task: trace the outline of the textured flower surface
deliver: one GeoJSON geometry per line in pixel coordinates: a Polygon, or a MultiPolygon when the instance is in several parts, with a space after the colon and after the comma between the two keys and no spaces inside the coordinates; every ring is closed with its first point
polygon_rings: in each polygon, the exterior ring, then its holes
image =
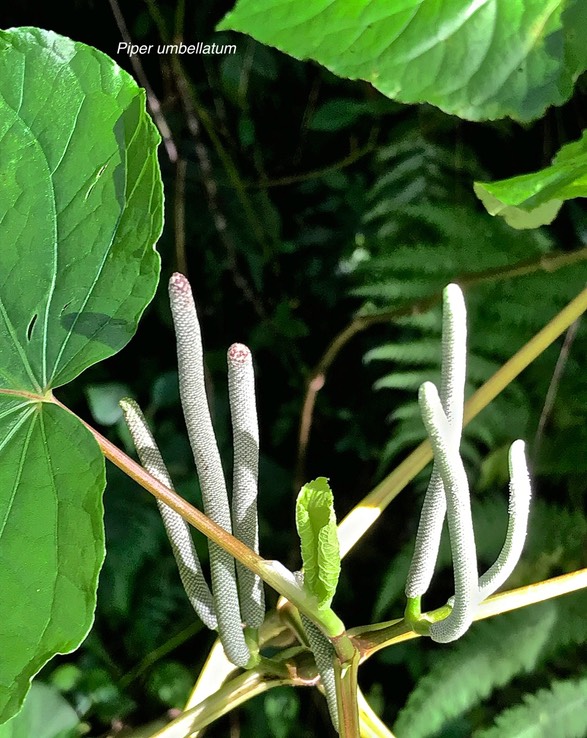
{"type": "Polygon", "coordinates": [[[505,543],[495,563],[479,579],[468,481],[459,450],[462,431],[466,366],[466,313],[463,295],[459,287],[451,283],[444,291],[441,385],[440,393],[434,384],[427,382],[420,387],[419,400],[423,419],[434,453],[434,466],[423,506],[414,553],[405,588],[407,600],[406,616],[417,627],[423,625],[432,639],[441,643],[453,641],[465,633],[471,625],[477,605],[500,587],[511,574],[521,554],[526,536],[531,491],[523,441],[517,440],[512,444],[509,454],[510,483],[509,518],[505,543]],[[420,615],[420,599],[429,587],[437,557],[445,514],[447,518],[453,563],[455,594],[450,598],[451,612],[442,620],[428,624],[420,615]]]}

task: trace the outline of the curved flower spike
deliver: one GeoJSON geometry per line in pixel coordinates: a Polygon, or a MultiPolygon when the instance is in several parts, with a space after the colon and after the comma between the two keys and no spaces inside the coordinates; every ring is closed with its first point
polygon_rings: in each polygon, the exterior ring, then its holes
{"type": "MultiPolygon", "coordinates": [[[[440,399],[447,419],[454,444],[458,448],[462,432],[464,401],[464,391],[466,372],[466,310],[463,294],[459,286],[455,284],[448,284],[443,293],[443,315],[440,399]]],[[[406,583],[405,593],[408,598],[421,597],[429,588],[437,558],[443,524],[446,511],[446,499],[438,463],[435,458],[432,474],[423,504],[416,539],[415,548],[406,583]]]]}
{"type": "Polygon", "coordinates": [[[526,536],[531,494],[530,480],[524,452],[525,446],[523,440],[517,440],[511,445],[509,453],[510,489],[508,512],[509,516],[506,540],[496,561],[479,579],[478,601],[481,602],[497,590],[510,576],[521,555],[526,536]]]}
{"type": "MultiPolygon", "coordinates": [[[[302,613],[300,613],[301,621],[307,636],[309,645],[314,657],[317,669],[324,692],[331,720],[336,731],[339,732],[339,726],[334,665],[335,650],[331,642],[313,622],[302,613]]],[[[303,585],[304,576],[303,571],[296,571],[294,576],[297,583],[303,585]]]]}
{"type": "MultiPolygon", "coordinates": [[[[217,619],[212,595],[205,579],[193,541],[188,523],[174,510],[157,499],[156,501],[177,563],[182,584],[194,609],[204,624],[214,631],[217,627],[217,619]]],[[[130,432],[142,465],[154,477],[169,488],[173,489],[171,480],[158,448],[141,411],[137,403],[127,398],[120,402],[124,417],[130,432]]]]}
{"type": "Polygon", "coordinates": [[[446,495],[448,524],[453,563],[455,590],[454,603],[451,613],[443,620],[430,625],[429,633],[434,642],[447,643],[457,639],[470,627],[478,600],[478,578],[476,558],[476,550],[470,504],[468,481],[458,448],[455,443],[435,385],[427,381],[420,387],[419,400],[423,419],[431,442],[446,495]]]}
{"type": "Polygon", "coordinates": [[[332,723],[336,731],[339,732],[339,725],[336,692],[336,681],[334,667],[335,650],[331,642],[309,618],[301,614],[302,623],[307,635],[309,644],[311,648],[324,692],[332,723]]]}
{"type": "MultiPolygon", "coordinates": [[[[257,505],[259,450],[259,434],[256,409],[253,364],[250,350],[242,344],[235,343],[228,349],[228,383],[233,435],[234,455],[232,501],[232,519],[234,535],[258,554],[259,548],[257,505]]],[[[238,587],[242,620],[251,628],[257,628],[263,623],[265,613],[264,594],[262,579],[241,564],[237,562],[238,587]]]]}
{"type": "MultiPolygon", "coordinates": [[[[169,291],[173,320],[176,331],[180,394],[189,439],[198,472],[205,514],[227,531],[232,533],[231,517],[225,480],[205,392],[203,356],[200,330],[190,285],[183,275],[174,272],[169,283],[169,291]]],[[[228,658],[236,666],[244,667],[249,663],[250,653],[245,640],[241,621],[234,559],[216,544],[209,542],[212,589],[216,606],[219,636],[228,658]]]]}

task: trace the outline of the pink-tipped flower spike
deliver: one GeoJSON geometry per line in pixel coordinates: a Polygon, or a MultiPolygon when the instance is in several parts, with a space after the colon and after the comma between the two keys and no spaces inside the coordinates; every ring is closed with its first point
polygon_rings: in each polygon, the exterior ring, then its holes
{"type": "MultiPolygon", "coordinates": [[[[234,535],[255,552],[259,552],[258,518],[257,511],[259,451],[259,434],[256,407],[253,362],[250,350],[242,344],[235,343],[228,349],[228,382],[234,450],[232,502],[232,521],[234,535]]],[[[241,616],[247,627],[258,628],[264,620],[265,610],[263,582],[258,576],[236,561],[241,616]]]]}
{"type": "MultiPolygon", "coordinates": [[[[181,580],[191,604],[203,623],[209,628],[215,630],[217,626],[217,619],[212,595],[205,579],[193,541],[188,523],[176,512],[166,504],[157,499],[156,501],[177,563],[181,580]]],[[[125,420],[134,442],[141,463],[146,470],[168,488],[173,489],[172,482],[159,450],[137,403],[130,399],[124,399],[120,403],[125,420]]]]}
{"type": "MultiPolygon", "coordinates": [[[[449,284],[443,292],[443,313],[440,400],[449,424],[451,436],[456,447],[459,447],[463,425],[464,393],[466,374],[466,309],[461,289],[455,284],[449,284]]],[[[415,548],[404,592],[408,598],[421,597],[429,588],[437,558],[443,524],[446,512],[446,499],[438,463],[435,458],[431,477],[424,501],[417,533],[415,548]]]]}
{"type": "MultiPolygon", "coordinates": [[[[227,531],[232,533],[231,517],[224,475],[209,410],[205,389],[203,355],[200,329],[190,285],[184,275],[175,272],[168,283],[172,315],[176,333],[180,394],[189,439],[198,472],[205,514],[227,531]]],[[[219,636],[228,659],[237,666],[245,667],[250,660],[250,653],[245,641],[241,620],[234,559],[216,544],[209,542],[212,588],[216,609],[219,636]]]]}

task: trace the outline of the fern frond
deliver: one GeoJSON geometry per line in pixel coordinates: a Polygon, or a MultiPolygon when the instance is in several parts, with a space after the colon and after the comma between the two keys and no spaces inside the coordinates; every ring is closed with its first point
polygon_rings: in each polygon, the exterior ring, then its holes
{"type": "Polygon", "coordinates": [[[365,363],[385,360],[400,363],[422,364],[436,366],[439,364],[441,353],[441,347],[438,341],[426,340],[416,340],[403,343],[386,344],[378,347],[367,352],[364,357],[365,363]]]}
{"type": "MultiPolygon", "coordinates": [[[[553,241],[542,231],[516,231],[500,220],[492,219],[464,200],[455,205],[450,192],[429,189],[408,203],[401,189],[408,174],[442,171],[450,179],[450,153],[422,139],[421,134],[407,134],[406,140],[381,152],[379,159],[384,170],[369,194],[370,207],[364,218],[364,258],[353,273],[352,294],[369,301],[370,311],[410,306],[417,301],[437,295],[446,284],[465,276],[468,282],[482,274],[486,279],[467,292],[469,323],[468,380],[473,391],[483,383],[584,286],[587,279],[587,265],[578,263],[554,272],[521,270],[516,278],[492,281],[493,271],[528,263],[533,259],[540,265],[540,258],[553,249],[553,241]]],[[[375,383],[376,389],[386,388],[392,404],[403,404],[402,392],[409,393],[409,402],[419,378],[434,379],[431,375],[418,374],[423,368],[439,371],[440,309],[433,309],[422,315],[409,315],[395,320],[394,343],[372,348],[365,357],[366,362],[390,362],[391,370],[375,383]]],[[[548,369],[539,377],[526,375],[511,386],[516,399],[503,395],[495,401],[496,410],[484,414],[474,421],[481,430],[467,438],[490,449],[527,434],[527,423],[540,411],[549,378],[548,369]]],[[[412,426],[398,417],[394,421],[394,436],[387,448],[384,463],[407,446],[399,436],[414,436],[412,426]]]]}
{"type": "Polygon", "coordinates": [[[583,738],[587,733],[587,678],[572,680],[560,680],[553,682],[549,688],[540,690],[533,694],[527,694],[524,698],[523,704],[507,709],[498,716],[493,727],[473,733],[475,738],[583,738]]]}
{"type": "Polygon", "coordinates": [[[454,202],[456,191],[460,197],[466,196],[469,189],[466,185],[473,179],[479,179],[483,172],[475,157],[467,147],[462,147],[458,165],[452,149],[436,141],[432,141],[425,137],[419,129],[396,126],[390,135],[393,143],[380,149],[377,156],[377,160],[381,174],[376,181],[369,195],[370,208],[365,217],[365,222],[374,222],[382,228],[389,224],[391,211],[397,211],[412,203],[421,203],[454,202]]]}
{"type": "Polygon", "coordinates": [[[553,630],[557,617],[556,605],[552,602],[546,602],[527,611],[510,613],[486,622],[477,623],[449,652],[439,651],[431,670],[416,686],[398,717],[393,729],[399,738],[423,738],[434,735],[450,720],[461,714],[490,694],[494,688],[508,683],[515,675],[533,670],[553,630]]]}
{"type": "Polygon", "coordinates": [[[439,380],[440,376],[439,371],[414,371],[408,372],[402,371],[386,375],[374,383],[374,389],[381,389],[386,388],[407,390],[413,393],[426,381],[435,382],[439,380]]]}

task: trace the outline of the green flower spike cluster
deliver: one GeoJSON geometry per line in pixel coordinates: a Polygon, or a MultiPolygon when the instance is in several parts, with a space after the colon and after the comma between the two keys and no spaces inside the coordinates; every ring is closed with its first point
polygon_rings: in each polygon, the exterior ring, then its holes
{"type": "Polygon", "coordinates": [[[509,521],[505,544],[496,561],[485,574],[478,578],[475,541],[471,513],[468,481],[459,451],[463,419],[466,354],[466,311],[462,293],[458,285],[450,284],[444,291],[442,362],[440,394],[434,384],[426,383],[420,388],[419,399],[423,419],[434,453],[434,467],[422,510],[414,553],[405,589],[407,600],[406,617],[418,631],[428,633],[435,642],[446,643],[462,636],[472,623],[476,606],[506,581],[520,557],[526,534],[531,492],[523,442],[519,440],[513,443],[509,453],[510,482],[509,521]],[[429,587],[437,557],[444,516],[447,516],[453,562],[455,594],[449,601],[452,609],[449,615],[441,621],[429,623],[420,615],[420,599],[429,587]]]}
{"type": "MultiPolygon", "coordinates": [[[[187,430],[195,461],[206,515],[258,553],[258,522],[256,505],[259,449],[252,360],[249,348],[235,343],[228,351],[229,390],[234,442],[234,476],[231,514],[225,480],[206,396],[201,335],[190,285],[183,275],[176,273],[170,278],[169,289],[173,320],[176,332],[180,393],[187,430]]],[[[258,628],[263,621],[265,611],[263,585],[259,577],[243,567],[238,566],[238,581],[234,558],[215,544],[209,541],[212,593],[205,579],[192,540],[188,524],[165,504],[158,503],[177,563],[184,588],[197,614],[208,627],[217,630],[228,659],[235,665],[243,668],[251,663],[252,655],[246,642],[243,627],[258,628]]],[[[171,480],[153,438],[137,405],[132,400],[124,400],[121,405],[141,462],[148,472],[171,488],[171,480]]]]}
{"type": "MultiPolygon", "coordinates": [[[[173,274],[169,284],[170,300],[177,341],[180,393],[188,434],[198,472],[205,514],[258,554],[258,525],[257,506],[259,443],[252,358],[249,349],[241,344],[233,344],[228,351],[228,384],[234,444],[234,464],[231,509],[206,396],[202,347],[200,329],[189,283],[183,275],[173,274]]],[[[228,659],[237,666],[245,668],[255,662],[257,655],[250,652],[242,627],[257,629],[264,621],[265,609],[263,584],[258,576],[240,564],[213,542],[209,543],[212,592],[207,584],[186,521],[168,506],[157,501],[187,595],[196,612],[205,625],[217,631],[228,659]]],[[[340,558],[331,491],[325,479],[320,478],[304,486],[298,499],[296,517],[301,536],[305,573],[292,574],[283,567],[282,575],[311,592],[320,608],[328,608],[333,597],[340,570],[340,558]]],[[[171,489],[172,482],[153,437],[138,406],[133,400],[124,399],[121,405],[141,462],[147,471],[171,489]]],[[[330,641],[310,619],[301,615],[310,648],[314,654],[334,725],[338,724],[334,668],[335,651],[330,641]]]]}

